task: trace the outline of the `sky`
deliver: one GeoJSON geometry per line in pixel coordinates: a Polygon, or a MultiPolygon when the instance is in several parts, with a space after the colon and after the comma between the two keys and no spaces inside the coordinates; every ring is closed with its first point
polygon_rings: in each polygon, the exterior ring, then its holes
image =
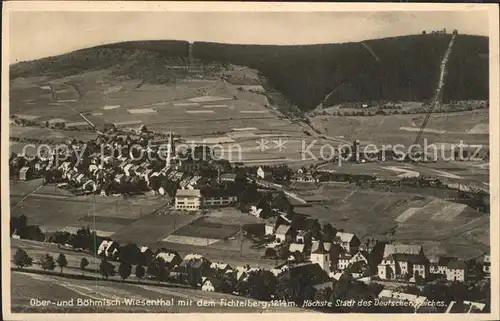
{"type": "Polygon", "coordinates": [[[18,11],[11,12],[9,31],[9,57],[10,63],[47,57],[93,46],[123,41],[142,40],[174,40],[207,41],[244,44],[300,44],[339,43],[420,33],[424,30],[458,29],[461,34],[488,35],[488,14],[484,11],[455,11],[441,12],[437,11],[393,12],[158,12],[87,12],[55,11],[49,12],[18,11]]]}

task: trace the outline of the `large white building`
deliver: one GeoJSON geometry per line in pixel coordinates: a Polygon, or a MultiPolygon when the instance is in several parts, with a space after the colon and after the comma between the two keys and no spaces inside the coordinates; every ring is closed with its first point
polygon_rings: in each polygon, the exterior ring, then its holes
{"type": "Polygon", "coordinates": [[[175,198],[175,207],[177,210],[192,211],[199,211],[201,207],[202,203],[202,197],[201,193],[199,189],[195,189],[191,190],[187,189],[178,189],[175,198]]]}

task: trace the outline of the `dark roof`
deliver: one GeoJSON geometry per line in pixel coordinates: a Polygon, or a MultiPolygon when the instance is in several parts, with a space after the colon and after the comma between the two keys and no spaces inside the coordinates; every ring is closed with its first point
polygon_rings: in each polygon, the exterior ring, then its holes
{"type": "Polygon", "coordinates": [[[220,177],[222,179],[227,179],[234,180],[236,179],[238,175],[234,173],[223,173],[225,174],[221,174],[220,177]]]}
{"type": "Polygon", "coordinates": [[[447,265],[447,268],[452,269],[467,269],[467,267],[466,263],[460,260],[452,260],[454,261],[450,261],[447,265]]]}
{"type": "Polygon", "coordinates": [[[352,273],[361,273],[365,271],[367,267],[367,264],[363,261],[359,261],[352,263],[350,267],[347,269],[352,273]]]}
{"type": "Polygon", "coordinates": [[[368,260],[370,257],[370,255],[368,251],[364,250],[361,250],[357,252],[359,253],[368,260]]]}
{"type": "Polygon", "coordinates": [[[220,278],[210,277],[206,279],[205,282],[210,281],[212,285],[213,285],[215,289],[220,288],[224,285],[224,279],[220,278]]]}
{"type": "Polygon", "coordinates": [[[317,249],[312,252],[312,253],[317,254],[325,254],[329,253],[325,248],[323,242],[320,241],[318,244],[318,245],[317,249]]]}
{"type": "Polygon", "coordinates": [[[440,256],[438,260],[438,265],[441,266],[447,266],[450,261],[453,261],[457,259],[455,257],[441,256],[440,256]]]}
{"type": "Polygon", "coordinates": [[[210,188],[206,188],[208,189],[203,189],[202,194],[203,196],[208,197],[216,197],[231,196],[235,196],[235,191],[230,189],[222,189],[210,188]]]}
{"type": "Polygon", "coordinates": [[[420,255],[412,254],[404,254],[396,253],[398,254],[393,254],[394,259],[397,261],[406,261],[413,264],[424,264],[429,263],[429,262],[427,258],[420,255]]]}
{"type": "Polygon", "coordinates": [[[300,275],[308,280],[311,286],[322,284],[329,282],[331,280],[327,273],[321,268],[319,264],[314,264],[310,263],[308,264],[304,264],[291,267],[280,276],[289,275],[293,281],[296,277],[300,275]]]}

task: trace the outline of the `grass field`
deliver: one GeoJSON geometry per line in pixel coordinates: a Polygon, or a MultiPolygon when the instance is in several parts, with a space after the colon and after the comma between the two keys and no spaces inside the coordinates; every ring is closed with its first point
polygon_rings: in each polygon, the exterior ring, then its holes
{"type": "Polygon", "coordinates": [[[454,203],[430,196],[422,196],[415,193],[402,192],[397,190],[386,192],[360,189],[353,185],[322,185],[309,184],[309,191],[303,183],[300,189],[293,190],[295,193],[309,200],[321,200],[321,204],[314,204],[310,207],[296,207],[296,211],[310,216],[317,219],[322,223],[330,223],[336,228],[355,233],[360,239],[373,238],[384,240],[394,240],[409,241],[429,245],[434,252],[468,258],[480,253],[486,252],[489,248],[489,228],[484,227],[489,221],[489,216],[461,204],[454,203]]]}
{"type": "Polygon", "coordinates": [[[72,313],[76,312],[83,313],[132,313],[176,313],[229,312],[233,313],[246,312],[300,312],[299,308],[286,308],[278,309],[274,308],[264,309],[260,306],[251,308],[233,308],[220,306],[221,299],[232,300],[244,300],[232,295],[189,289],[173,288],[127,283],[68,279],[63,277],[19,272],[11,272],[12,291],[11,295],[12,299],[11,304],[13,312],[39,312],[72,313]],[[148,307],[133,305],[126,306],[125,299],[147,300],[160,298],[166,300],[173,300],[174,306],[152,306],[148,307]],[[111,300],[118,300],[121,304],[111,307],[76,307],[76,299],[111,300]],[[73,298],[75,302],[75,307],[59,307],[55,304],[46,308],[30,306],[30,299],[58,301],[69,300],[73,298]],[[193,301],[191,306],[181,306],[178,301],[193,301]],[[214,302],[208,306],[203,306],[201,302],[214,302]]]}
{"type": "Polygon", "coordinates": [[[140,218],[165,205],[165,200],[151,198],[139,200],[133,199],[116,199],[97,197],[94,204],[92,198],[87,196],[73,197],[60,197],[56,195],[47,195],[34,193],[29,196],[15,207],[11,208],[11,216],[27,215],[29,224],[41,225],[42,230],[53,231],[64,228],[76,228],[90,226],[95,229],[107,232],[115,232],[130,224],[140,218]]]}
{"type": "MultiPolygon", "coordinates": [[[[425,115],[393,115],[389,116],[351,117],[323,116],[315,116],[310,119],[312,126],[329,136],[341,136],[351,141],[357,139],[363,143],[386,144],[394,145],[399,144],[410,146],[414,141],[421,123],[425,115]]],[[[432,115],[426,126],[429,130],[422,135],[422,139],[427,138],[429,144],[434,143],[446,143],[459,144],[461,139],[467,144],[483,144],[488,145],[489,138],[488,133],[483,131],[473,130],[477,124],[489,124],[489,113],[487,109],[467,112],[439,114],[432,115]]]]}
{"type": "MultiPolygon", "coordinates": [[[[238,86],[227,83],[221,86],[219,80],[206,80],[202,82],[195,82],[179,79],[175,85],[141,85],[138,81],[110,79],[108,71],[88,72],[79,75],[52,80],[52,83],[71,82],[72,86],[77,86],[82,94],[76,101],[53,101],[47,91],[39,88],[47,85],[47,79],[29,78],[14,81],[11,85],[11,99],[16,108],[11,108],[11,115],[20,115],[34,119],[39,123],[61,119],[71,125],[82,123],[82,119],[74,110],[84,113],[89,120],[98,127],[113,121],[120,129],[135,128],[142,123],[151,130],[159,132],[173,131],[189,142],[206,140],[205,143],[220,143],[226,151],[231,150],[231,144],[240,144],[242,152],[239,156],[229,157],[232,161],[243,162],[247,160],[256,164],[268,164],[277,162],[299,161],[303,128],[283,118],[279,113],[269,108],[269,103],[264,95],[237,90],[238,86]],[[272,145],[263,152],[258,150],[257,141],[262,138],[271,140],[271,137],[286,137],[289,141],[286,149],[275,150],[272,145]],[[232,136],[241,128],[253,128],[251,136],[238,133],[237,137],[232,136]]],[[[60,141],[70,137],[85,140],[93,138],[94,133],[51,130],[42,128],[19,127],[12,125],[11,136],[38,138],[42,137],[60,141]]],[[[23,144],[13,143],[10,151],[21,152],[23,144]]]]}

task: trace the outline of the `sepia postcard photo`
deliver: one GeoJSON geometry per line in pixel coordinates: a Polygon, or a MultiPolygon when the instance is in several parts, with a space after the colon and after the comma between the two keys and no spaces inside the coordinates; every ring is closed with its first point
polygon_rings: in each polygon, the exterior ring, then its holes
{"type": "Polygon", "coordinates": [[[3,3],[2,64],[2,316],[7,320],[120,320],[133,316],[165,319],[164,312],[188,319],[253,318],[274,318],[277,313],[291,320],[310,315],[315,318],[366,319],[499,320],[498,236],[499,128],[499,6],[485,4],[351,4],[202,2],[14,2],[3,3]]]}

